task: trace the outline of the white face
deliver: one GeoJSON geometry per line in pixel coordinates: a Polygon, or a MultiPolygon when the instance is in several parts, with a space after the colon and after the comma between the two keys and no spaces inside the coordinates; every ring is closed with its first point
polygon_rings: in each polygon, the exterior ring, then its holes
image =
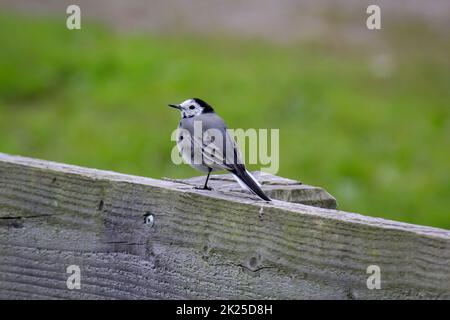
{"type": "Polygon", "coordinates": [[[188,99],[179,104],[180,110],[182,114],[183,117],[190,117],[199,115],[202,113],[203,109],[196,101],[192,99],[188,99]]]}

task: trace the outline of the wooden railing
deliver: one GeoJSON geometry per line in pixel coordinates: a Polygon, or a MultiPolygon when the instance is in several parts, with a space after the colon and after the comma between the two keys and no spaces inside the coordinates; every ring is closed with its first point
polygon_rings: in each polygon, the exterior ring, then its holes
{"type": "Polygon", "coordinates": [[[212,192],[193,189],[198,180],[158,180],[0,154],[0,299],[37,298],[88,299],[173,299],[177,298],[210,299],[226,298],[315,299],[450,298],[450,231],[386,220],[335,210],[336,200],[322,189],[306,186],[291,180],[265,174],[257,174],[266,192],[276,200],[269,204],[240,191],[238,185],[226,175],[214,175],[211,180],[212,192]]]}

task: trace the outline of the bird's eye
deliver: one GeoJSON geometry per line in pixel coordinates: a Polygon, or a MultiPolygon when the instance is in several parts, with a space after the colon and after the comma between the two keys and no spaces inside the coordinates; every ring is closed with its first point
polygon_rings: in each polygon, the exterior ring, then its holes
{"type": "Polygon", "coordinates": [[[195,109],[195,107],[196,106],[192,105],[190,106],[189,107],[190,111],[191,110],[195,109]]]}

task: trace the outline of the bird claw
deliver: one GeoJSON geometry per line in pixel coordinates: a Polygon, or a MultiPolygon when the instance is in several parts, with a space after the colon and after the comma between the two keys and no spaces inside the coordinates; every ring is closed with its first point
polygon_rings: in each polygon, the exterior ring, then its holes
{"type": "Polygon", "coordinates": [[[200,190],[205,190],[212,191],[213,189],[212,188],[207,186],[206,187],[202,186],[204,187],[194,187],[195,189],[200,190]]]}

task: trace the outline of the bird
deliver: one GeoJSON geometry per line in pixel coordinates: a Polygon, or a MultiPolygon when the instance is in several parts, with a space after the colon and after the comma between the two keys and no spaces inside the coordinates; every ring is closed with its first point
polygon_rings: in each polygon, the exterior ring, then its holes
{"type": "Polygon", "coordinates": [[[261,190],[261,185],[251,173],[246,168],[241,156],[240,150],[234,140],[227,131],[227,126],[222,118],[218,116],[211,105],[199,98],[190,98],[178,104],[168,104],[168,106],[177,109],[181,112],[181,119],[177,131],[177,146],[183,158],[194,168],[207,174],[204,186],[196,189],[213,190],[207,186],[211,172],[225,170],[231,173],[243,189],[249,191],[263,200],[268,201],[272,200],[261,190]],[[200,135],[195,129],[201,127],[200,135]]]}

